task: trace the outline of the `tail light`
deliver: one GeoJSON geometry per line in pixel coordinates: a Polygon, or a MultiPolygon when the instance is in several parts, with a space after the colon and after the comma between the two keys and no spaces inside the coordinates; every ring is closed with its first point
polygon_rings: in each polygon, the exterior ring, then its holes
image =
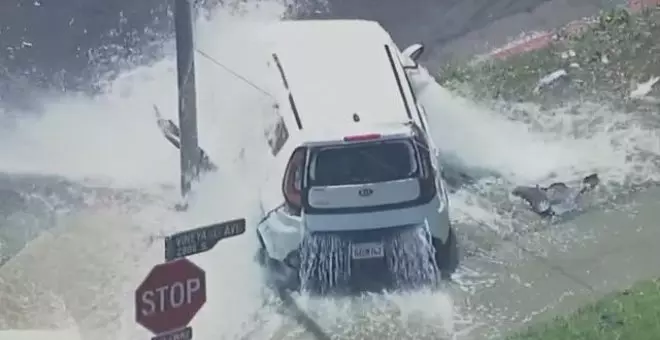
{"type": "Polygon", "coordinates": [[[301,207],[302,172],[304,164],[305,152],[305,148],[300,148],[295,150],[290,158],[283,178],[282,189],[285,200],[290,206],[290,207],[295,209],[296,215],[301,207]]]}
{"type": "Polygon", "coordinates": [[[371,134],[355,135],[351,136],[347,136],[342,139],[347,142],[362,141],[379,139],[381,138],[381,134],[373,133],[371,134]]]}

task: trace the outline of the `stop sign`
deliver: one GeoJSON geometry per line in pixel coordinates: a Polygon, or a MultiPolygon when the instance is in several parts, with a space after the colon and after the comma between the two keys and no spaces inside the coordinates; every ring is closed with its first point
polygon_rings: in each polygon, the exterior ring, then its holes
{"type": "Polygon", "coordinates": [[[165,263],[154,266],[142,283],[137,288],[135,294],[136,321],[153,333],[158,334],[185,327],[206,302],[206,291],[205,272],[195,264],[183,258],[178,260],[165,263]]]}

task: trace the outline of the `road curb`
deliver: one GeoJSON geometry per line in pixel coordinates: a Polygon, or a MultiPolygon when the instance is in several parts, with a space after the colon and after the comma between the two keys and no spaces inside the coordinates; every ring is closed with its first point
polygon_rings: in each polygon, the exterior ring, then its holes
{"type": "MultiPolygon", "coordinates": [[[[597,16],[593,16],[573,21],[566,25],[557,29],[545,31],[538,31],[526,34],[521,38],[513,41],[499,48],[497,48],[486,54],[485,58],[478,59],[497,59],[502,60],[512,56],[521,54],[545,48],[562,37],[564,37],[580,33],[592,24],[597,21],[597,16]]],[[[626,7],[628,10],[634,13],[653,6],[660,6],[660,0],[628,0],[626,7]]]]}

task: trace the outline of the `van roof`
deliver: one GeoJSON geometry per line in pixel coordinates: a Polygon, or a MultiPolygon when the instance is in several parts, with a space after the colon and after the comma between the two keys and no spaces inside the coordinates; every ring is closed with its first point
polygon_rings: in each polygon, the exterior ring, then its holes
{"type": "MultiPolygon", "coordinates": [[[[392,67],[387,50],[390,49],[394,63],[398,63],[396,48],[388,33],[376,22],[360,20],[303,20],[279,22],[267,32],[271,45],[271,52],[276,54],[284,73],[304,130],[321,130],[326,129],[341,131],[346,125],[361,125],[366,129],[382,123],[404,123],[409,120],[406,106],[399,89],[395,72],[392,67]],[[359,116],[359,123],[354,122],[354,113],[359,116]]],[[[402,86],[406,80],[401,78],[402,86]]]]}

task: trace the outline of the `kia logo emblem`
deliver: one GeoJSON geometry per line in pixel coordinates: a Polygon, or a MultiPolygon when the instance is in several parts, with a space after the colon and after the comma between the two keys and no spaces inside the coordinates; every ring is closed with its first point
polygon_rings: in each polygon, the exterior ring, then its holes
{"type": "Polygon", "coordinates": [[[358,193],[360,197],[365,197],[369,196],[373,194],[373,190],[369,188],[362,188],[364,189],[360,189],[358,193]]]}

